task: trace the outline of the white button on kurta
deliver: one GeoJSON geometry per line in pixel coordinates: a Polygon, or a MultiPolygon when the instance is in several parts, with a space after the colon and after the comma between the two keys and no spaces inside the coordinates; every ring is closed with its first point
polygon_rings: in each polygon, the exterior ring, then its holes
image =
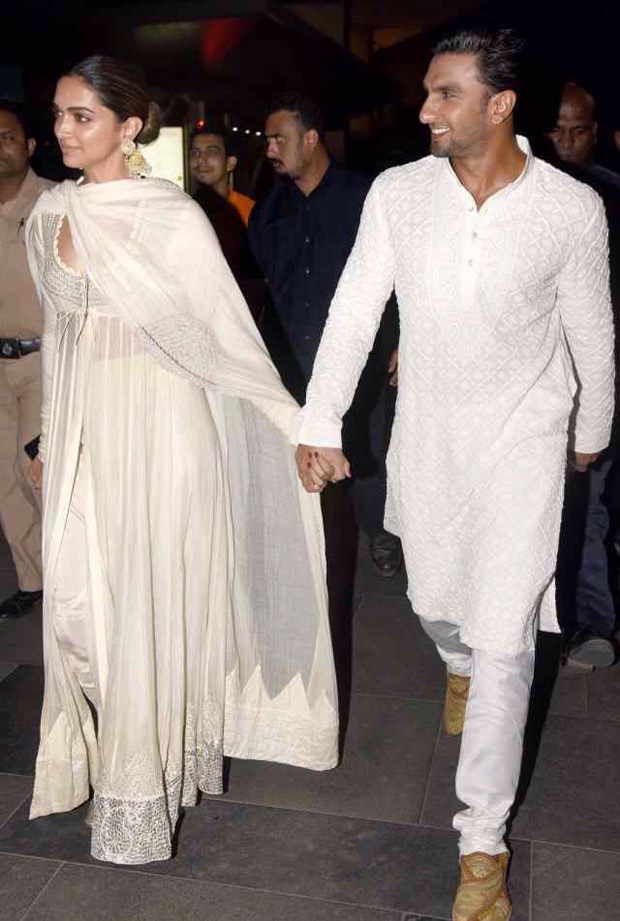
{"type": "Polygon", "coordinates": [[[446,159],[429,158],[387,171],[374,182],[365,205],[358,236],[335,296],[298,426],[298,441],[311,445],[340,446],[341,417],[349,406],[389,292],[395,287],[400,310],[399,391],[388,464],[386,527],[403,538],[412,606],[422,617],[460,624],[462,640],[471,647],[511,655],[533,646],[536,626],[557,630],[553,584],[562,500],[568,425],[578,378],[580,392],[575,434],[577,451],[596,452],[607,446],[613,411],[613,329],[609,294],[606,221],[601,201],[592,190],[531,155],[526,139],[518,139],[529,159],[521,177],[489,199],[478,212],[446,159]]]}

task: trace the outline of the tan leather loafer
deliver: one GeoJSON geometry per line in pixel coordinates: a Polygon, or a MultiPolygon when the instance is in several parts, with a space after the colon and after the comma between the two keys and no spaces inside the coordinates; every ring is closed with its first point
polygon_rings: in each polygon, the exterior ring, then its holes
{"type": "Polygon", "coordinates": [[[460,881],[452,911],[452,921],[508,921],[512,914],[512,908],[506,887],[506,872],[509,860],[509,853],[493,856],[478,851],[460,858],[460,881]]]}
{"type": "Polygon", "coordinates": [[[463,730],[465,714],[471,678],[448,672],[444,711],[442,724],[444,732],[449,735],[459,735],[463,730]]]}

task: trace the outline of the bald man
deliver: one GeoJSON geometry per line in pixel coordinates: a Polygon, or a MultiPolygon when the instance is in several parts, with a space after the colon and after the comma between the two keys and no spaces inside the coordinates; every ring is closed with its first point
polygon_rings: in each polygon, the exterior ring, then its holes
{"type": "Polygon", "coordinates": [[[595,102],[593,97],[588,91],[574,83],[570,82],[564,86],[560,103],[557,121],[549,136],[555,147],[559,157],[563,162],[578,166],[585,166],[589,163],[596,145],[598,126],[595,116],[595,102]]]}
{"type": "MultiPolygon", "coordinates": [[[[617,489],[618,448],[620,444],[620,420],[616,414],[612,445],[587,472],[572,472],[567,479],[557,572],[558,612],[566,643],[566,664],[574,668],[587,670],[612,665],[617,658],[613,637],[616,622],[614,601],[610,589],[606,543],[609,529],[608,495],[617,489]]],[[[620,176],[596,163],[594,159],[598,130],[595,100],[588,90],[570,81],[563,88],[556,124],[548,136],[554,146],[562,167],[574,177],[594,188],[604,201],[608,218],[612,298],[614,309],[617,341],[620,327],[620,176]]],[[[619,374],[617,369],[617,391],[619,374]]]]}

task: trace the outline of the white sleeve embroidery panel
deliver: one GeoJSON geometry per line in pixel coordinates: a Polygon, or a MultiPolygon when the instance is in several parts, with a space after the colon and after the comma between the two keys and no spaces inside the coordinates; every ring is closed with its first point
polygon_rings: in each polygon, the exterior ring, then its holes
{"type": "Polygon", "coordinates": [[[575,424],[575,451],[587,453],[595,453],[605,448],[609,442],[614,406],[614,333],[609,281],[608,236],[606,219],[602,202],[598,199],[584,230],[558,279],[557,303],[579,383],[575,424]]]}

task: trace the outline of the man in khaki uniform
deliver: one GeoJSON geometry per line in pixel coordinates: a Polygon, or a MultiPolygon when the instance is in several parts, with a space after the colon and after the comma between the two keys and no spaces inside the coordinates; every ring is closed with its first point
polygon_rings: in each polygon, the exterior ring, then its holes
{"type": "Polygon", "coordinates": [[[43,318],[28,267],[24,238],[25,223],[39,194],[53,183],[38,177],[30,168],[29,159],[35,150],[35,140],[31,138],[19,105],[0,99],[0,520],[4,534],[10,546],[18,578],[19,590],[0,604],[0,621],[24,616],[42,596],[40,498],[28,481],[26,473],[30,461],[25,446],[36,455],[36,440],[40,430],[40,346],[43,318]]]}

